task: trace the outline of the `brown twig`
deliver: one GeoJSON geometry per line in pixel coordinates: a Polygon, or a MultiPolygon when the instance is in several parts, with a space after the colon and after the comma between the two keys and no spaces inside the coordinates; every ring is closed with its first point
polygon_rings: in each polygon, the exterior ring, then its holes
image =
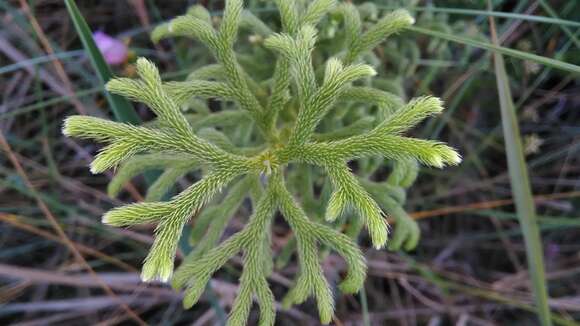
{"type": "MultiPolygon", "coordinates": [[[[514,203],[513,199],[504,199],[498,200],[481,202],[464,205],[447,207],[433,210],[416,212],[408,214],[414,219],[421,219],[431,217],[463,212],[472,210],[487,209],[510,205],[514,203]]],[[[567,192],[551,194],[539,195],[534,196],[533,198],[536,203],[539,203],[551,200],[558,199],[580,197],[580,191],[574,191],[570,192],[567,192]]]]}

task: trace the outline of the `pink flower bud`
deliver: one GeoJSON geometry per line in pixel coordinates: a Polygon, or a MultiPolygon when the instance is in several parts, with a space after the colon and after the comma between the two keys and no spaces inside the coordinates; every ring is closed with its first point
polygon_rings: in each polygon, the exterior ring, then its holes
{"type": "Polygon", "coordinates": [[[108,64],[117,65],[123,63],[126,59],[128,55],[128,51],[127,46],[123,42],[104,33],[100,31],[96,31],[98,32],[93,33],[93,37],[97,46],[102,54],[105,60],[108,64]]]}

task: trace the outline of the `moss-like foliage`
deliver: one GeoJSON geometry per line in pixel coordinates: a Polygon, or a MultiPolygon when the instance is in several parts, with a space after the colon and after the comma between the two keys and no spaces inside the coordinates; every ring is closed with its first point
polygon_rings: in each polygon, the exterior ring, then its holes
{"type": "Polygon", "coordinates": [[[374,87],[375,68],[362,62],[387,36],[400,32],[415,21],[405,10],[393,11],[370,25],[362,19],[359,9],[350,4],[337,4],[331,0],[298,1],[278,0],[282,32],[277,33],[255,16],[243,10],[241,0],[227,0],[223,17],[216,29],[206,9],[195,6],[186,14],[156,28],[152,35],[154,41],[173,36],[191,37],[206,45],[217,62],[192,72],[186,81],[163,82],[155,65],[142,57],[137,62],[138,79],[117,78],[107,84],[107,90],[147,105],[158,118],[145,126],[134,126],[86,116],[71,116],[65,122],[63,130],[66,135],[107,143],[91,164],[91,172],[98,173],[120,165],[117,175],[108,188],[114,196],[130,178],[149,169],[160,169],[164,171],[148,191],[146,201],[113,209],[103,216],[103,223],[119,227],[156,222],[155,240],[142,269],[142,280],[172,281],[175,288],[185,288],[184,306],[190,307],[198,301],[213,274],[236,254],[243,253],[244,268],[240,280],[240,289],[229,318],[230,325],[246,324],[254,298],[260,306],[260,324],[273,326],[275,318],[275,301],[267,280],[274,266],[270,243],[270,226],[274,215],[279,212],[291,227],[294,237],[280,254],[276,266],[284,264],[292,251],[296,250],[300,269],[294,285],[282,301],[286,306],[302,302],[311,296],[315,297],[322,323],[330,323],[334,309],[333,293],[321,267],[320,246],[335,251],[345,259],[348,271],[339,288],[346,293],[355,293],[362,287],[366,274],[365,259],[355,240],[365,225],[374,248],[383,248],[388,242],[388,226],[385,214],[397,220],[395,234],[389,245],[391,249],[414,248],[419,238],[419,228],[404,212],[405,191],[416,179],[419,164],[440,168],[460,163],[458,152],[441,142],[407,137],[404,133],[423,120],[444,110],[441,101],[429,96],[412,99],[407,103],[397,96],[374,87]],[[174,274],[174,259],[183,228],[192,216],[196,216],[190,241],[196,246],[174,274]],[[229,222],[246,198],[251,198],[253,212],[243,229],[219,243],[229,222]],[[319,25],[329,12],[337,27],[336,41],[322,51],[316,51],[319,25]],[[167,201],[160,201],[179,178],[195,170],[201,170],[202,179],[167,201]],[[239,54],[234,50],[239,28],[249,29],[259,44],[251,54],[239,54]],[[372,176],[386,164],[392,165],[388,180],[377,182],[372,176]],[[253,64],[269,56],[275,64],[266,63],[257,73],[244,68],[253,64]],[[209,97],[222,103],[220,110],[209,110],[206,101],[209,97]],[[357,161],[356,175],[348,166],[351,161],[357,161]]]}

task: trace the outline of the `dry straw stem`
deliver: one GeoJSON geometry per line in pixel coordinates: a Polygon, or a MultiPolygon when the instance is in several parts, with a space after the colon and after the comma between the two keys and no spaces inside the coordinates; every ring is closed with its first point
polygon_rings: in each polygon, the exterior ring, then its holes
{"type": "Polygon", "coordinates": [[[119,303],[121,308],[136,322],[140,325],[147,325],[128,305],[123,302],[121,302],[117,296],[105,282],[103,282],[88,263],[79,250],[66,234],[48,207],[41,198],[39,193],[38,193],[14,154],[10,146],[6,140],[2,132],[0,132],[0,146],[7,155],[9,159],[16,169],[18,173],[22,178],[26,186],[30,190],[34,197],[38,206],[41,210],[54,230],[55,230],[59,237],[71,252],[75,258],[89,273],[96,281],[105,292],[109,296],[120,302],[119,303]]]}

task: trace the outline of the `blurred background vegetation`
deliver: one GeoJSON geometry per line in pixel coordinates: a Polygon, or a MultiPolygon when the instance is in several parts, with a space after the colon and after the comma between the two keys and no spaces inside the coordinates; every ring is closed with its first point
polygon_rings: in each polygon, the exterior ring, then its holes
{"type": "MultiPolygon", "coordinates": [[[[423,169],[416,184],[410,190],[405,208],[419,223],[423,237],[413,252],[375,251],[363,241],[370,270],[365,289],[359,296],[338,296],[335,325],[535,325],[550,318],[555,324],[574,324],[580,317],[580,110],[580,2],[563,0],[413,1],[374,1],[380,12],[401,7],[409,9],[417,19],[416,27],[382,44],[375,53],[382,67],[380,73],[393,82],[384,87],[406,98],[427,94],[443,97],[448,111],[413,131],[420,137],[444,140],[460,150],[465,160],[460,166],[443,170],[423,169]],[[548,289],[549,297],[545,304],[534,295],[532,283],[548,289]],[[493,51],[494,44],[520,52],[502,51],[504,62],[493,51]],[[534,225],[540,229],[541,243],[534,235],[534,225]],[[511,121],[509,113],[515,111],[517,120],[511,121]]],[[[127,323],[221,325],[233,299],[241,266],[236,258],[216,275],[201,304],[185,312],[181,307],[181,296],[166,286],[141,284],[137,273],[152,241],[152,226],[121,230],[101,225],[100,216],[114,205],[143,199],[146,183],[143,177],[134,178],[118,200],[106,196],[107,185],[114,172],[91,176],[87,166],[98,148],[94,144],[64,138],[60,130],[63,118],[73,113],[113,117],[100,80],[85,51],[62,0],[1,0],[0,11],[0,324],[123,324],[127,323]]],[[[84,0],[76,3],[92,31],[101,31],[128,46],[128,57],[111,65],[114,75],[133,76],[135,56],[147,56],[158,64],[167,79],[182,79],[193,69],[211,61],[206,48],[185,38],[165,41],[155,47],[148,38],[153,25],[185,12],[190,5],[203,4],[218,17],[224,1],[84,0]]],[[[311,302],[278,313],[279,325],[317,325],[316,309],[311,302]]],[[[269,279],[275,294],[280,299],[297,269],[292,261],[269,279]]],[[[274,27],[279,24],[270,1],[246,0],[246,7],[274,27]]],[[[340,274],[345,267],[338,257],[329,255],[323,264],[328,275],[340,274]]],[[[274,255],[287,243],[287,228],[274,226],[274,255]]],[[[153,118],[145,108],[132,104],[142,121],[153,118]]],[[[245,34],[239,46],[251,50],[256,40],[245,34]]],[[[192,175],[180,179],[180,189],[195,181],[192,175]]],[[[234,220],[227,235],[241,228],[242,220],[234,220]]],[[[332,42],[331,26],[321,38],[321,42],[332,42]]],[[[270,64],[248,61],[259,69],[270,64]]]]}

